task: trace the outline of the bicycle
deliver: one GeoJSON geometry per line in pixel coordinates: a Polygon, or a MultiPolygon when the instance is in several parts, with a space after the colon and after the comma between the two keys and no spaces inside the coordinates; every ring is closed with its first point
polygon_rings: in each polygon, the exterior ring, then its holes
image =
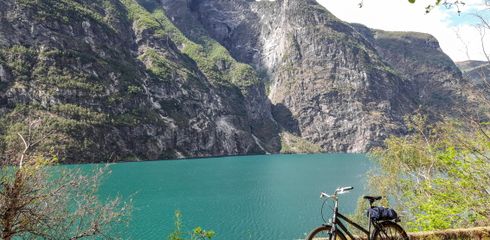
{"type": "MultiPolygon", "coordinates": [[[[371,217],[371,213],[369,210],[368,219],[369,217],[368,229],[363,228],[358,224],[347,218],[338,211],[338,195],[347,193],[354,188],[352,187],[344,187],[340,188],[337,188],[333,195],[329,195],[323,192],[321,193],[320,198],[325,198],[322,207],[321,212],[323,220],[326,222],[323,216],[323,209],[327,200],[332,199],[335,204],[330,224],[325,223],[311,231],[311,233],[307,236],[305,240],[331,240],[335,239],[346,240],[345,233],[352,239],[383,240],[391,239],[396,240],[408,240],[409,238],[407,234],[400,225],[395,222],[400,222],[399,218],[387,220],[373,220],[371,217]],[[344,220],[352,226],[358,229],[365,234],[366,234],[367,238],[356,238],[345,226],[340,220],[344,220]]],[[[370,208],[374,208],[373,204],[377,201],[383,198],[380,196],[364,196],[363,198],[369,201],[370,205],[370,208]]]]}

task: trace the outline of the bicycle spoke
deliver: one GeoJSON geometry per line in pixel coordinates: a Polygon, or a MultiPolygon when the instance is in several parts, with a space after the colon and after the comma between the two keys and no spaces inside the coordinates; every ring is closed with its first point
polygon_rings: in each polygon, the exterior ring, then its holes
{"type": "MultiPolygon", "coordinates": [[[[315,240],[328,240],[332,239],[333,240],[330,235],[332,235],[328,232],[324,231],[319,234],[318,233],[314,239],[315,240]]],[[[340,239],[337,235],[336,238],[336,239],[340,239]]]]}
{"type": "Polygon", "coordinates": [[[320,228],[311,233],[306,239],[311,240],[346,240],[346,239],[341,232],[337,232],[335,237],[334,239],[332,235],[331,237],[330,228],[331,227],[323,227],[321,228],[320,228]]]}
{"type": "Polygon", "coordinates": [[[318,232],[315,236],[314,240],[329,240],[330,233],[327,231],[320,231],[322,232],[318,232]]]}
{"type": "Polygon", "coordinates": [[[386,223],[378,229],[376,234],[374,238],[376,240],[403,240],[408,239],[408,238],[403,230],[397,225],[393,223],[386,223]]]}

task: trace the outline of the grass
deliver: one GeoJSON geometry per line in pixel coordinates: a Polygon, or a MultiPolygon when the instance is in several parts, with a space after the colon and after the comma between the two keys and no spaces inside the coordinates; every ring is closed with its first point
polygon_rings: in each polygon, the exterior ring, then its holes
{"type": "Polygon", "coordinates": [[[98,5],[103,5],[108,9],[107,13],[114,13],[113,8],[114,8],[109,0],[95,0],[87,1],[65,0],[18,0],[17,3],[21,8],[32,10],[36,19],[40,21],[59,21],[63,23],[69,23],[76,19],[77,20],[81,20],[90,19],[101,24],[106,30],[115,31],[115,27],[114,29],[107,20],[110,18],[110,14],[102,13],[96,10],[98,5]]]}
{"type": "Polygon", "coordinates": [[[37,53],[30,48],[20,45],[14,45],[9,48],[0,49],[0,55],[5,61],[7,67],[11,70],[13,75],[15,76],[17,81],[29,81],[31,72],[37,57],[37,53]]]}
{"type": "Polygon", "coordinates": [[[413,233],[409,233],[410,239],[413,240],[466,240],[475,239],[486,240],[490,240],[490,227],[474,227],[476,228],[458,229],[453,229],[434,231],[423,232],[413,233]]]}
{"type": "MultiPolygon", "coordinates": [[[[418,232],[412,232],[408,233],[410,240],[490,240],[490,227],[474,227],[476,228],[456,229],[452,229],[432,231],[418,232]]],[[[363,240],[367,239],[364,235],[358,238],[363,240]]]]}
{"type": "Polygon", "coordinates": [[[74,120],[91,124],[100,124],[104,123],[107,119],[107,115],[78,105],[72,104],[58,104],[51,107],[52,112],[54,112],[61,116],[74,120]]]}
{"type": "Polygon", "coordinates": [[[144,53],[138,57],[138,59],[145,63],[150,73],[156,76],[161,80],[169,80],[171,76],[172,70],[175,67],[172,62],[166,59],[163,55],[159,54],[156,50],[152,49],[147,49],[144,53]]]}
{"type": "Polygon", "coordinates": [[[280,133],[282,149],[281,147],[280,153],[286,154],[301,153],[318,153],[322,152],[322,148],[318,145],[312,143],[300,137],[299,137],[287,132],[282,132],[281,135],[280,133]]]}
{"type": "MultiPolygon", "coordinates": [[[[228,50],[212,39],[206,36],[204,33],[200,34],[200,27],[196,26],[196,32],[198,32],[192,41],[186,36],[170,21],[161,8],[152,8],[151,12],[146,9],[134,0],[121,0],[128,12],[129,17],[134,23],[137,31],[145,31],[150,32],[155,38],[170,38],[184,55],[186,55],[196,63],[198,67],[212,83],[228,86],[229,85],[245,88],[259,83],[259,79],[251,66],[238,62],[232,57],[228,50]]],[[[167,77],[169,64],[164,55],[157,52],[153,49],[147,49],[139,59],[151,59],[153,63],[149,68],[150,72],[160,77],[167,77]]]]}
{"type": "Polygon", "coordinates": [[[53,91],[54,87],[62,89],[71,89],[82,90],[94,94],[99,94],[103,92],[103,87],[98,80],[81,71],[77,71],[65,66],[67,63],[75,61],[77,57],[74,53],[64,52],[58,49],[51,49],[44,51],[40,51],[32,47],[28,47],[20,45],[13,45],[12,47],[0,49],[0,56],[5,59],[6,65],[11,71],[12,75],[17,83],[21,84],[31,81],[37,81],[41,84],[47,87],[48,91],[53,91]]]}

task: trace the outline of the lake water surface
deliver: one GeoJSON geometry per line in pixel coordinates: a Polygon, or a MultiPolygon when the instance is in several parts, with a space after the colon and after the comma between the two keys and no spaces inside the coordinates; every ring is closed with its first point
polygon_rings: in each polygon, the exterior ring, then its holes
{"type": "MultiPolygon", "coordinates": [[[[111,165],[112,174],[104,181],[101,190],[102,197],[119,195],[125,197],[132,195],[134,208],[130,225],[124,238],[131,239],[157,239],[164,240],[173,229],[175,210],[181,210],[186,229],[190,230],[196,226],[214,230],[217,234],[215,239],[222,240],[266,240],[283,240],[302,239],[310,230],[322,223],[320,212],[321,202],[318,195],[322,191],[333,192],[337,186],[355,186],[354,190],[340,198],[341,210],[347,213],[353,213],[358,198],[364,194],[365,173],[373,166],[364,155],[354,154],[315,154],[313,155],[264,155],[183,160],[122,163],[111,165]]],[[[83,165],[82,168],[90,168],[95,165],[83,165]]]]}

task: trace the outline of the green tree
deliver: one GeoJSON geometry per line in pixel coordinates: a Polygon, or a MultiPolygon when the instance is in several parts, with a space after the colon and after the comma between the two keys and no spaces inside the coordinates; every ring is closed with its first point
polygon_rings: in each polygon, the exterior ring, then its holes
{"type": "Polygon", "coordinates": [[[436,125],[426,125],[426,118],[418,115],[407,120],[412,134],[407,136],[399,137],[392,136],[386,140],[386,148],[375,150],[372,155],[379,165],[379,170],[370,175],[369,187],[380,194],[388,197],[399,211],[405,213],[404,219],[409,230],[413,231],[443,229],[459,227],[490,225],[490,132],[488,123],[476,123],[470,126],[452,122],[441,123],[436,125]]]}
{"type": "Polygon", "coordinates": [[[212,239],[215,235],[215,232],[211,230],[206,230],[200,227],[196,227],[190,232],[184,232],[183,227],[182,214],[178,209],[175,213],[175,228],[173,232],[168,236],[168,240],[208,240],[212,239]],[[187,238],[185,237],[188,236],[187,238]]]}

